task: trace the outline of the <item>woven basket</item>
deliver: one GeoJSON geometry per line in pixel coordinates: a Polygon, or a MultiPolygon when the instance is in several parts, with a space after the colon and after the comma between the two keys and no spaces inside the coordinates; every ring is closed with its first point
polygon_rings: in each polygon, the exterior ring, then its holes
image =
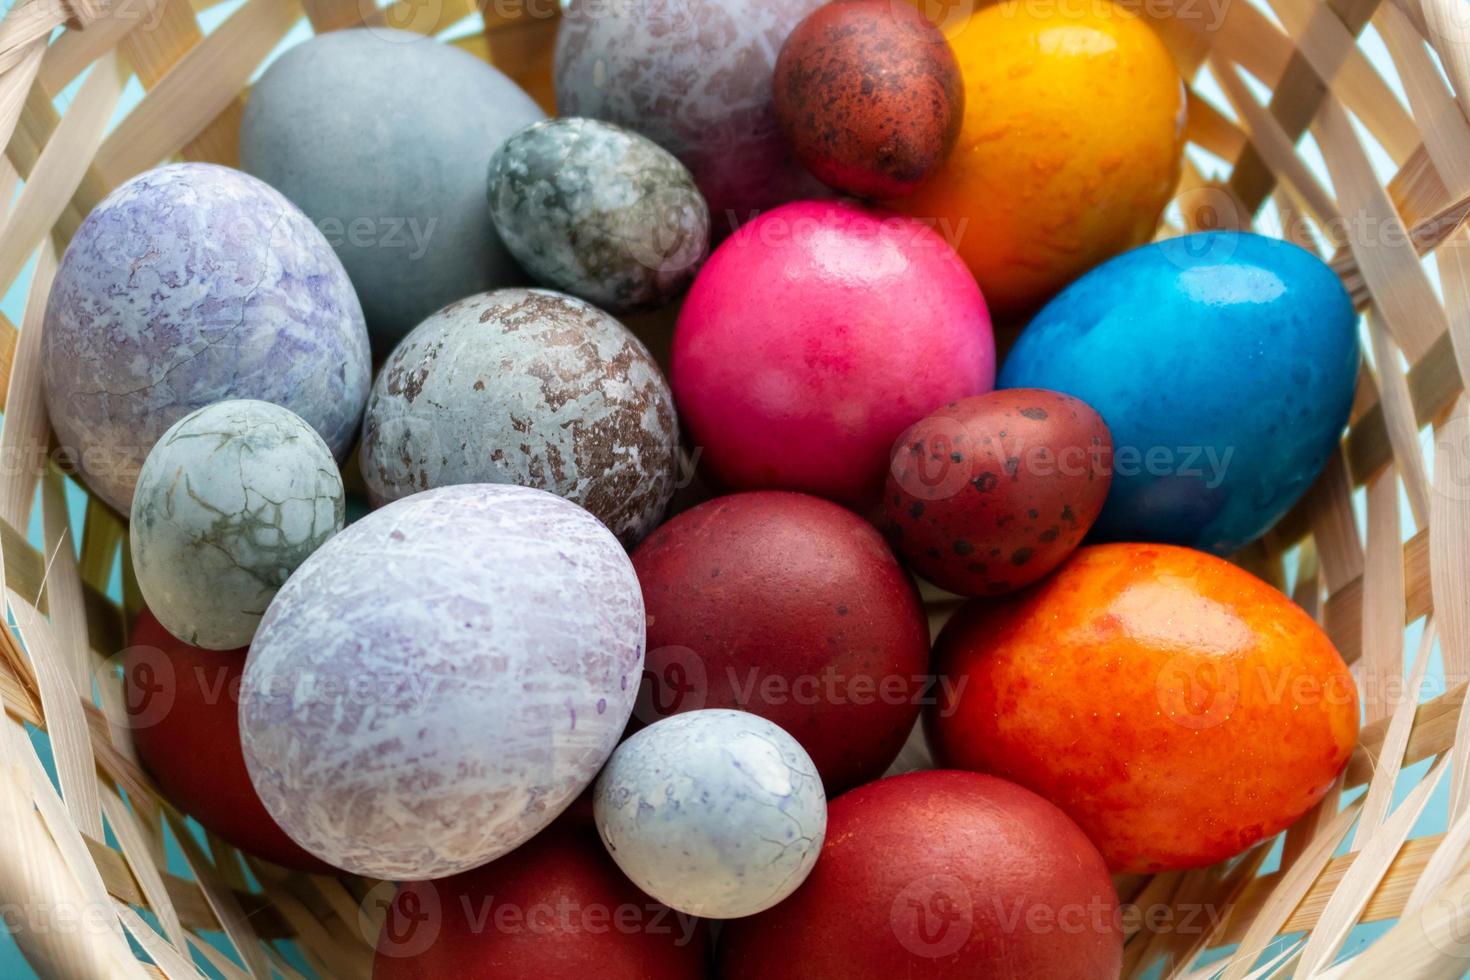
{"type": "MultiPolygon", "coordinates": [[[[1188,162],[1165,235],[1220,224],[1256,227],[1327,254],[1364,312],[1371,342],[1346,440],[1311,493],[1265,540],[1237,558],[1317,615],[1355,671],[1366,701],[1361,743],[1336,790],[1286,834],[1219,868],[1117,880],[1128,909],[1127,974],[1453,977],[1470,969],[1470,713],[1462,713],[1470,650],[1470,349],[1470,132],[1463,100],[1470,95],[1470,9],[1463,0],[1272,0],[1274,17],[1246,0],[1151,0],[1143,5],[1192,82],[1188,136],[1219,172],[1188,162]],[[1407,97],[1382,76],[1358,39],[1370,21],[1407,97]],[[1443,806],[1448,786],[1446,833],[1411,837],[1421,816],[1443,806]],[[1345,944],[1356,924],[1395,920],[1371,945],[1345,944]],[[1437,639],[1448,684],[1428,691],[1423,680],[1437,639]],[[1427,776],[1399,778],[1402,768],[1432,758],[1427,776]],[[1320,150],[1331,186],[1306,161],[1320,150]]],[[[198,22],[213,0],[20,0],[0,24],[0,223],[0,294],[29,270],[29,299],[20,328],[0,315],[4,421],[0,445],[0,556],[13,630],[0,630],[0,907],[23,953],[43,976],[194,976],[203,961],[226,977],[300,975],[287,958],[327,976],[366,976],[388,885],[283,872],[211,838],[203,849],[138,765],[121,712],[122,691],[111,664],[139,598],[127,566],[126,526],[102,503],[76,494],[55,458],[38,380],[42,310],[61,251],[85,214],[119,182],[170,157],[234,164],[244,88],[259,65],[304,16],[316,32],[373,22],[426,33],[474,28],[454,43],[494,62],[550,108],[550,56],[557,26],[555,0],[501,0],[482,13],[463,0],[401,0],[381,11],[369,0],[247,0],[206,35],[198,22]],[[165,871],[165,825],[182,847],[192,878],[165,871]],[[132,75],[147,93],[115,126],[115,107],[132,75]],[[43,729],[54,754],[54,784],[25,726],[43,729]],[[120,565],[124,608],[108,599],[120,565]]],[[[637,324],[659,350],[668,315],[637,324]]],[[[928,594],[936,629],[955,600],[928,594]]]]}

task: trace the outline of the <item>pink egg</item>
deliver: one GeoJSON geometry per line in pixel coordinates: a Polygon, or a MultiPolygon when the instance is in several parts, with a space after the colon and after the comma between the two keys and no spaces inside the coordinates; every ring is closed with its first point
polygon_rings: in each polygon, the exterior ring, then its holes
{"type": "Polygon", "coordinates": [[[778,488],[814,493],[860,509],[877,503],[893,442],[908,426],[946,402],[991,390],[996,358],[990,318],[978,286],[949,243],[934,230],[915,219],[842,201],[805,201],[778,207],[750,222],[717,249],[698,276],[684,304],[674,337],[671,368],[674,396],[708,476],[732,489],[778,488]]]}

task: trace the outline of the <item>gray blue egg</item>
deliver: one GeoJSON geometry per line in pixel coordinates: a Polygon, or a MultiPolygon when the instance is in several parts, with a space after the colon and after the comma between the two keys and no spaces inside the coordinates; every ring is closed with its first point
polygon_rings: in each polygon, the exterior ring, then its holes
{"type": "Polygon", "coordinates": [[[298,416],[279,406],[256,400],[229,400],[199,409],[176,422],[153,447],[141,471],[131,509],[130,542],[134,570],[146,603],[163,626],[184,642],[215,651],[247,646],[270,602],[289,575],[309,556],[344,526],[344,486],[335,460],[320,436],[298,416]]]}
{"type": "Polygon", "coordinates": [[[301,211],[268,185],[239,171],[208,164],[184,163],[150,170],[122,184],[88,215],[67,247],[54,280],[45,313],[42,370],[47,407],[57,438],[89,486],[111,506],[127,514],[140,467],[156,441],[172,424],[196,409],[229,398],[253,398],[285,406],[311,425],[340,459],[350,450],[369,388],[371,361],[362,311],[347,274],[325,239],[301,211]]]}
{"type": "Polygon", "coordinates": [[[534,123],[505,140],[491,161],[488,194],[491,216],[503,241],[525,270],[540,283],[572,294],[617,314],[662,306],[682,292],[693,278],[708,248],[710,227],[707,207],[689,171],[671,154],[648,139],[613,124],[582,118],[561,118],[534,123]]]}
{"type": "Polygon", "coordinates": [[[484,182],[490,157],[508,135],[545,115],[530,97],[504,74],[472,55],[428,37],[382,28],[331,31],[291,48],[268,68],[254,87],[241,127],[241,167],[278,188],[317,223],[339,254],[358,291],[377,353],[382,356],[422,319],[455,299],[525,279],[499,240],[484,206],[484,182]]]}
{"type": "Polygon", "coordinates": [[[470,483],[509,483],[550,491],[587,509],[631,547],[661,521],[677,481],[678,426],[671,391],[656,362],[638,339],[616,319],[581,300],[549,290],[505,289],[464,298],[428,318],[395,349],[374,383],[364,421],[359,463],[370,496],[376,506],[434,487],[470,483]]]}
{"type": "Polygon", "coordinates": [[[780,902],[803,882],[816,862],[825,835],[827,811],[824,789],[811,758],[789,734],[772,722],[747,712],[708,708],[667,717],[634,734],[615,750],[595,785],[594,817],[608,852],[631,881],[650,896],[679,911],[710,918],[735,918],[755,914],[780,902]]]}
{"type": "Polygon", "coordinates": [[[1114,437],[1114,473],[1107,501],[1092,533],[1094,539],[1169,542],[1227,555],[1262,535],[1300,499],[1332,455],[1346,424],[1354,395],[1360,356],[1355,312],[1350,297],[1330,266],[1291,243],[1247,233],[1210,231],[1143,246],[1093,269],[1054,298],[1024,330],[999,373],[998,388],[1049,388],[1083,399],[1100,413],[1114,437]]]}

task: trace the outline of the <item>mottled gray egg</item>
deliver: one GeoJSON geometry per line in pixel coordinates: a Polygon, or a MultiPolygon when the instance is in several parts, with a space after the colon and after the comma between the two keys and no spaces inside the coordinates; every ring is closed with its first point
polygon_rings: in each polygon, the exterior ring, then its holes
{"type": "Polygon", "coordinates": [[[646,0],[610,4],[597,0],[572,0],[559,27],[554,69],[557,104],[562,114],[602,119],[640,132],[673,153],[691,170],[708,204],[717,237],[733,223],[744,223],[756,212],[796,198],[826,196],[827,191],[796,162],[779,130],[773,102],[773,76],[776,57],[790,32],[823,0],[646,0]]]}
{"type": "Polygon", "coordinates": [[[542,284],[568,292],[618,314],[662,306],[682,292],[693,278],[710,242],[708,209],[688,170],[675,157],[650,140],[612,124],[581,118],[560,118],[534,123],[505,140],[491,161],[488,193],[491,216],[503,241],[522,266],[542,284]]]}
{"type": "Polygon", "coordinates": [[[634,884],[654,898],[679,911],[711,918],[735,918],[755,914],[780,902],[805,880],[818,858],[826,830],[826,796],[814,763],[793,737],[772,722],[743,711],[709,709],[683,713],[659,721],[628,738],[612,755],[597,782],[593,808],[600,834],[614,860],[634,884]]]}
{"type": "Polygon", "coordinates": [[[290,837],[326,862],[354,873],[401,880],[435,879],[481,865],[511,850],[549,824],[589,784],[616,744],[632,711],[643,663],[644,610],[630,559],[606,528],[581,509],[548,493],[520,487],[466,484],[418,494],[375,511],[336,536],[302,565],[272,602],[247,656],[240,693],[240,726],[246,766],[263,804],[290,837]]]}
{"type": "Polygon", "coordinates": [[[241,124],[241,167],[281,190],[317,223],[337,251],[358,290],[377,354],[384,355],[416,324],[450,300],[525,279],[497,237],[484,204],[484,183],[490,156],[509,134],[545,115],[532,99],[504,74],[462,50],[416,34],[375,28],[332,31],[293,47],[272,64],[255,85],[241,124]]]}
{"type": "Polygon", "coordinates": [[[304,560],[344,526],[345,496],[340,472],[325,442],[299,416],[279,406],[256,400],[228,400],[198,410],[177,421],[154,446],[141,469],[131,508],[130,540],[134,571],[145,600],[159,622],[181,641],[208,649],[227,650],[247,646],[275,592],[304,560]]]}
{"type": "Polygon", "coordinates": [[[59,441],[88,485],[111,506],[127,514],[140,466],[157,440],[173,423],[197,408],[231,398],[255,398],[284,406],[312,425],[340,459],[350,450],[369,388],[371,361],[362,311],[343,267],[320,232],[280,193],[245,173],[215,165],[190,163],[160,167],[132,178],[107,197],[84,220],[61,259],[45,312],[42,371],[49,416],[59,441]]]}
{"type": "Polygon", "coordinates": [[[433,487],[467,483],[508,483],[548,490],[588,509],[630,547],[658,524],[676,485],[678,430],[670,388],[643,343],[613,317],[578,299],[548,290],[507,289],[468,297],[434,314],[405,338],[381,369],[369,398],[360,453],[362,475],[375,506],[433,487]]]}

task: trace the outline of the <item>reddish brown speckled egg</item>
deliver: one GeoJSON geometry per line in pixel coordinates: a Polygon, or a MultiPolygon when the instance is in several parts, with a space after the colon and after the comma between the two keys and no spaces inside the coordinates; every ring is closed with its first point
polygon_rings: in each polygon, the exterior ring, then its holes
{"type": "Polygon", "coordinates": [[[1111,480],[1112,444],[1108,428],[1095,410],[1077,398],[1044,389],[1005,389],[949,403],[913,425],[895,444],[884,500],[885,528],[896,549],[914,570],[943,588],[968,596],[996,595],[1032,584],[1058,566],[1080,543],[1102,509],[1111,480]]]}
{"type": "Polygon", "coordinates": [[[865,197],[890,198],[911,192],[944,159],[957,138],[963,117],[964,91],[959,67],[944,34],[911,6],[887,0],[845,0],[820,7],[797,26],[784,45],[775,67],[774,94],[778,121],[795,154],[815,176],[836,189],[865,197]]]}

